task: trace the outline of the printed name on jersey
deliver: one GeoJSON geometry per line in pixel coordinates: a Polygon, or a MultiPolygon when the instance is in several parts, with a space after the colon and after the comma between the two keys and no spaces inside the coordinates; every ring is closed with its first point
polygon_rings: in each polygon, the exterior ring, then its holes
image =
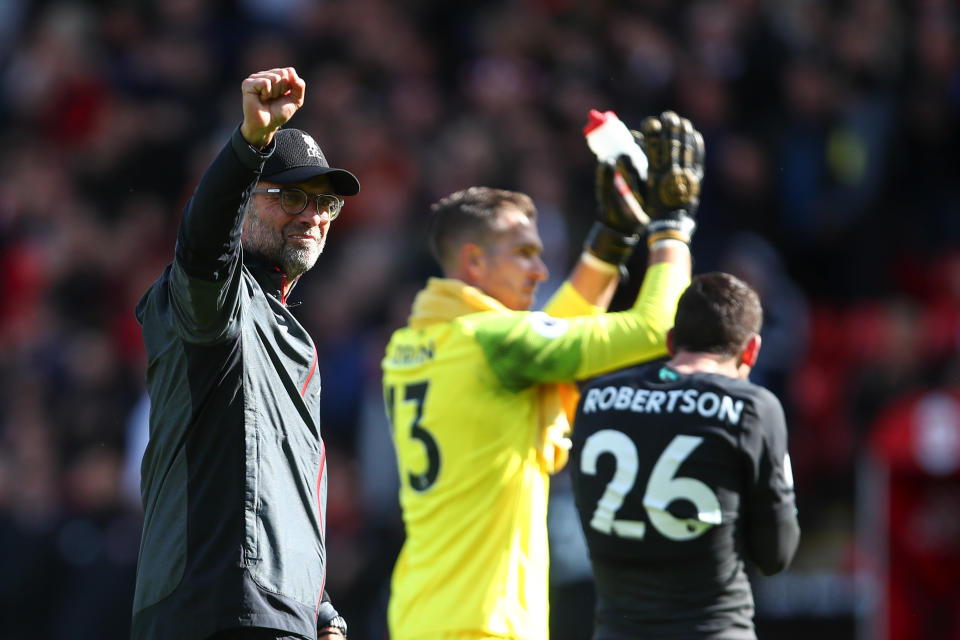
{"type": "Polygon", "coordinates": [[[637,413],[676,413],[691,414],[696,413],[705,418],[716,419],[731,425],[739,424],[744,404],[744,400],[724,394],[718,394],[711,391],[702,392],[696,388],[676,389],[668,391],[641,389],[625,386],[618,387],[606,386],[607,387],[590,389],[585,398],[582,410],[584,414],[613,410],[622,411],[628,410],[637,413]]]}
{"type": "Polygon", "coordinates": [[[403,344],[397,345],[390,355],[390,363],[396,366],[408,366],[419,365],[431,360],[434,358],[435,349],[433,341],[423,344],[403,344]]]}
{"type": "Polygon", "coordinates": [[[565,319],[553,317],[543,312],[537,311],[529,314],[529,319],[530,327],[539,335],[544,338],[551,339],[555,339],[560,337],[566,333],[571,323],[565,319]]]}

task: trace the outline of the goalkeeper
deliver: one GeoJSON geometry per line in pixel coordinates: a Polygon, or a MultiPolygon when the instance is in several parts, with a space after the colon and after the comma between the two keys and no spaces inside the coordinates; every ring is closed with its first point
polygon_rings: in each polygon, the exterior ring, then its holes
{"type": "Polygon", "coordinates": [[[598,166],[596,184],[600,218],[589,233],[584,252],[568,278],[542,312],[529,312],[535,289],[547,277],[533,202],[526,194],[477,186],[452,194],[432,206],[431,248],[446,277],[431,279],[415,299],[408,326],[395,331],[382,362],[385,403],[392,425],[401,483],[400,498],[407,536],[394,570],[388,616],[391,639],[509,638],[540,640],[548,638],[548,559],[546,517],[548,475],[560,469],[567,459],[569,417],[578,397],[571,382],[666,354],[665,335],[671,325],[678,298],[690,281],[691,262],[689,249],[703,168],[703,139],[688,121],[669,112],[645,120],[637,139],[651,163],[647,177],[639,175],[627,156],[598,166]],[[604,313],[618,282],[619,270],[645,233],[650,259],[635,305],[624,312],[604,313]],[[614,171],[620,171],[651,220],[642,223],[614,186],[614,171]]]}

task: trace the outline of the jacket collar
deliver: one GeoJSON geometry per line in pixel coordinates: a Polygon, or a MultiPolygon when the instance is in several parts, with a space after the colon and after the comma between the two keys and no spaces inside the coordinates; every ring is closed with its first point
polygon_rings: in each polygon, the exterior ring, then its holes
{"type": "Polygon", "coordinates": [[[286,306],[290,293],[299,280],[299,276],[291,280],[282,270],[279,266],[256,253],[245,251],[243,255],[243,264],[249,271],[267,294],[273,297],[286,306]],[[289,283],[287,295],[283,296],[283,286],[289,283]]]}

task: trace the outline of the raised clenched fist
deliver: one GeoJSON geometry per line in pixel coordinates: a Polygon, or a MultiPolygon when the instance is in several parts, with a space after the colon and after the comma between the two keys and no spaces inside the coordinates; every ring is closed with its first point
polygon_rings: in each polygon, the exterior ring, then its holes
{"type": "Polygon", "coordinates": [[[244,119],[241,128],[241,133],[248,143],[260,149],[271,143],[274,132],[287,122],[304,103],[305,91],[305,81],[300,78],[293,67],[266,70],[254,73],[242,82],[243,110],[244,119]]]}

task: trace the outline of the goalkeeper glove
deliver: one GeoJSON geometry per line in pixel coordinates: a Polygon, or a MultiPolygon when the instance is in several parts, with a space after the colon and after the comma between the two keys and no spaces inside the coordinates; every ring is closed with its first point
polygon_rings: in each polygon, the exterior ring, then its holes
{"type": "Polygon", "coordinates": [[[646,117],[641,125],[641,132],[635,134],[649,161],[649,168],[642,201],[644,209],[651,218],[647,228],[647,240],[649,247],[660,240],[673,239],[689,244],[696,227],[695,217],[699,202],[704,169],[704,143],[702,135],[694,128],[688,119],[682,118],[672,111],[665,111],[658,117],[646,117]]]}

